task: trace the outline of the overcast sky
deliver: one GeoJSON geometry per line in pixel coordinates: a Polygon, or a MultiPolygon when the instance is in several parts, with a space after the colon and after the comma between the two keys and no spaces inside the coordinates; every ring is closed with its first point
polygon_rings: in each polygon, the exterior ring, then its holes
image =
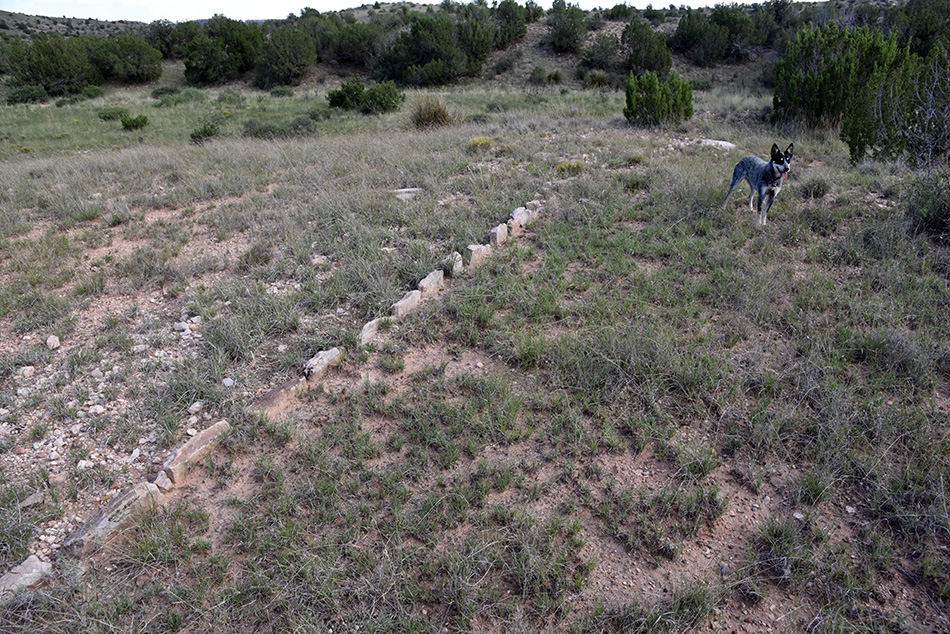
{"type": "MultiPolygon", "coordinates": [[[[115,21],[122,20],[149,22],[160,19],[166,19],[174,22],[209,18],[216,14],[222,14],[229,18],[240,20],[285,18],[289,14],[299,15],[301,9],[308,6],[322,12],[361,6],[364,2],[360,0],[273,0],[266,1],[252,0],[0,0],[0,10],[53,17],[90,18],[115,21]]],[[[582,0],[575,2],[568,0],[568,4],[577,4],[586,10],[600,7],[609,8],[625,0],[582,0]]],[[[671,0],[627,0],[626,4],[641,9],[652,3],[656,7],[669,6],[671,0]]],[[[687,4],[691,6],[715,5],[715,0],[677,0],[674,5],[687,4]]],[[[541,7],[550,8],[552,0],[535,0],[541,7]]],[[[517,0],[523,5],[525,0],[517,0]]]]}

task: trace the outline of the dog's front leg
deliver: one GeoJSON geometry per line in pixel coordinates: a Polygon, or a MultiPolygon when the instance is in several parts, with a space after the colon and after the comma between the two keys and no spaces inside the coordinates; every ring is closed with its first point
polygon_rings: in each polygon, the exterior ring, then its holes
{"type": "Polygon", "coordinates": [[[766,198],[764,211],[760,206],[760,212],[759,225],[764,227],[767,223],[767,215],[775,199],[774,193],[770,192],[766,198]]]}

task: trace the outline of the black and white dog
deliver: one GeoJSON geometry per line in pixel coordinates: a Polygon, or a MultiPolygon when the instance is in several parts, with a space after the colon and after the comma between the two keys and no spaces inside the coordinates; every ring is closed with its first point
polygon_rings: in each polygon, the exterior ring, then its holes
{"type": "Polygon", "coordinates": [[[741,159],[735,166],[730,186],[724,204],[724,209],[733,190],[744,180],[748,182],[752,190],[749,199],[749,207],[752,212],[756,210],[752,203],[754,196],[758,194],[757,205],[758,209],[757,224],[763,227],[766,223],[766,216],[776,197],[782,188],[783,180],[788,174],[793,153],[793,143],[791,143],[784,152],[780,151],[778,146],[774,143],[771,149],[771,160],[767,162],[756,156],[747,156],[741,159]]]}

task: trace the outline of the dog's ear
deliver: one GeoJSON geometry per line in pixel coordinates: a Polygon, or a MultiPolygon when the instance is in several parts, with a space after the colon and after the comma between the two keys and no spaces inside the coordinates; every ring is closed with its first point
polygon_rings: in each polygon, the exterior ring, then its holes
{"type": "Polygon", "coordinates": [[[782,155],[780,150],[777,144],[773,143],[770,154],[772,160],[780,160],[782,155]]]}
{"type": "Polygon", "coordinates": [[[787,154],[789,158],[791,158],[793,154],[794,144],[790,143],[786,150],[786,154],[787,154]]]}

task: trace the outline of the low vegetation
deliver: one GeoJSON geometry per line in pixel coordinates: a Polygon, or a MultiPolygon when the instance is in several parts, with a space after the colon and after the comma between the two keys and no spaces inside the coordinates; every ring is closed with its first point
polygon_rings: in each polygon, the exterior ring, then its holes
{"type": "MultiPolygon", "coordinates": [[[[678,632],[707,627],[843,631],[940,631],[950,598],[950,464],[947,401],[950,384],[950,205],[944,145],[878,135],[857,155],[841,136],[853,111],[813,119],[807,99],[776,114],[809,42],[834,35],[829,26],[799,33],[800,21],[836,7],[783,3],[696,11],[625,7],[586,13],[560,2],[549,14],[506,0],[494,6],[446,4],[421,17],[402,4],[323,14],[310,9],[270,25],[308,34],[322,65],[278,82],[282,55],[260,76],[260,49],[274,43],[274,31],[217,17],[204,25],[154,23],[139,34],[165,57],[161,77],[136,86],[107,82],[103,91],[50,109],[17,99],[0,112],[0,528],[0,573],[58,536],[53,528],[78,513],[87,515],[115,490],[154,475],[152,465],[213,419],[228,418],[233,431],[165,505],[139,515],[119,538],[93,553],[82,576],[61,563],[46,584],[12,599],[0,613],[3,632],[175,631],[453,631],[678,632]],[[384,320],[379,339],[361,348],[359,329],[459,252],[535,198],[544,206],[539,220],[404,320],[384,320]],[[794,140],[792,171],[763,229],[742,205],[722,207],[734,162],[794,140]],[[280,421],[249,414],[252,400],[298,373],[310,356],[337,345],[346,357],[280,421]],[[352,65],[393,27],[406,36],[404,85],[352,65]],[[500,75],[432,89],[417,86],[479,74],[487,67],[500,75]],[[661,26],[672,39],[649,41],[628,35],[661,26]],[[563,29],[567,54],[554,56],[553,25],[563,29]],[[418,44],[434,32],[440,38],[427,58],[418,44]],[[749,54],[783,42],[787,56],[749,54]],[[581,42],[570,49],[569,30],[581,28],[581,42]],[[68,433],[58,460],[47,456],[68,433]]],[[[892,49],[873,29],[901,17],[907,38],[893,51],[919,63],[907,80],[923,86],[942,49],[901,6],[853,11],[871,29],[846,31],[874,50],[892,49]]]]}

